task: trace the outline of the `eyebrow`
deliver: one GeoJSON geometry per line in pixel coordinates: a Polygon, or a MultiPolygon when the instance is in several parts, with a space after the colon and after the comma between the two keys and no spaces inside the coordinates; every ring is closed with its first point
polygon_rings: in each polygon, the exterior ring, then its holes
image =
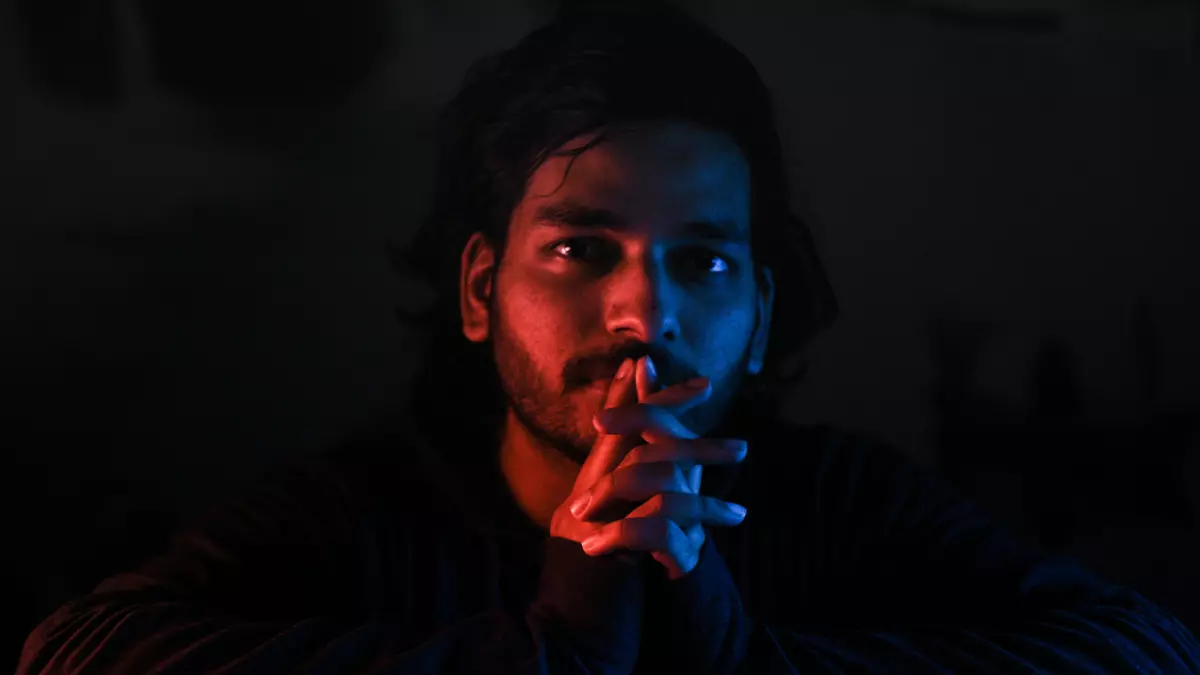
{"type": "MultiPolygon", "coordinates": [[[[534,214],[533,222],[538,225],[554,227],[567,227],[585,229],[606,229],[619,230],[628,226],[628,220],[617,212],[607,209],[590,207],[571,202],[557,202],[540,206],[534,214]]],[[[748,238],[736,222],[729,220],[715,221],[700,219],[683,223],[679,229],[683,236],[737,243],[746,242],[748,238]]]]}

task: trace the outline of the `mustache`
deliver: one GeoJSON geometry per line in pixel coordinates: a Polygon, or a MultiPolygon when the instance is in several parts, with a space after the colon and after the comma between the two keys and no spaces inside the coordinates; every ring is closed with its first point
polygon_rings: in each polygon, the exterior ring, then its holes
{"type": "Polygon", "coordinates": [[[569,389],[585,386],[597,380],[610,380],[614,377],[622,362],[627,358],[636,360],[649,355],[655,366],[659,381],[675,381],[667,376],[671,369],[673,363],[663,351],[647,344],[627,344],[613,347],[603,351],[585,354],[570,359],[564,367],[563,380],[565,387],[569,389]]]}

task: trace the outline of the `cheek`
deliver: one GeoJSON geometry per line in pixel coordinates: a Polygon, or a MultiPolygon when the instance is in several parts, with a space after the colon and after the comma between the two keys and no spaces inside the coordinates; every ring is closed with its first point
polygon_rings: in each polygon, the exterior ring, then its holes
{"type": "Polygon", "coordinates": [[[696,358],[701,361],[697,366],[710,368],[709,376],[717,376],[737,366],[739,360],[749,344],[754,326],[754,316],[752,311],[747,311],[741,308],[719,311],[701,304],[697,313],[690,321],[693,338],[691,346],[696,358]]]}
{"type": "Polygon", "coordinates": [[[499,304],[503,320],[511,336],[520,342],[533,359],[540,363],[558,361],[569,357],[582,332],[579,311],[584,306],[577,293],[568,293],[520,279],[500,287],[499,304]]]}

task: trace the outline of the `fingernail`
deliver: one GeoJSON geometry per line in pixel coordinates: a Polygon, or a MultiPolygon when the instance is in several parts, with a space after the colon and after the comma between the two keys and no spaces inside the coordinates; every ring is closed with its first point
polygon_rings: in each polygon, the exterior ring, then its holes
{"type": "Polygon", "coordinates": [[[748,445],[746,441],[742,440],[737,443],[736,449],[736,454],[739,459],[744,458],[748,452],[748,445]]]}
{"type": "Polygon", "coordinates": [[[577,518],[581,517],[590,502],[591,497],[590,493],[587,493],[578,498],[571,504],[570,509],[571,513],[577,518]]]}
{"type": "Polygon", "coordinates": [[[689,388],[696,389],[706,389],[709,383],[709,379],[706,377],[701,376],[684,381],[684,385],[689,388]]]}
{"type": "Polygon", "coordinates": [[[598,414],[593,416],[593,425],[597,432],[604,433],[604,429],[600,421],[598,414]]]}
{"type": "Polygon", "coordinates": [[[616,374],[616,380],[625,380],[631,373],[634,366],[634,361],[627,357],[622,363],[616,374]]]}
{"type": "Polygon", "coordinates": [[[599,546],[601,542],[599,533],[590,536],[581,543],[582,548],[586,553],[590,553],[599,546]]]}
{"type": "Polygon", "coordinates": [[[739,518],[744,518],[747,512],[746,508],[740,505],[733,503],[727,503],[727,506],[731,512],[732,512],[739,518]]]}
{"type": "Polygon", "coordinates": [[[648,354],[645,359],[647,369],[647,373],[652,381],[657,379],[657,375],[654,363],[648,354]]]}
{"type": "Polygon", "coordinates": [[[610,420],[610,415],[605,409],[593,416],[593,425],[600,433],[607,433],[606,429],[610,420]]]}

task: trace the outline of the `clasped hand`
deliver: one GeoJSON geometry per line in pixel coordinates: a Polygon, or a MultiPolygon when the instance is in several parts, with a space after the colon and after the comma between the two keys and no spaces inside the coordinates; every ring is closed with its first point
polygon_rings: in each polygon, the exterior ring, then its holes
{"type": "Polygon", "coordinates": [[[669,578],[678,579],[694,570],[706,537],[704,526],[735,526],[745,518],[744,507],[699,494],[702,466],[740,463],[747,453],[746,443],[740,440],[699,438],[681,423],[678,416],[711,396],[711,383],[703,377],[658,391],[653,363],[647,356],[636,362],[626,358],[609,388],[604,408],[594,422],[600,434],[580,472],[571,494],[552,516],[550,535],[580,542],[587,554],[597,556],[620,551],[646,552],[665,567],[669,578]]]}

